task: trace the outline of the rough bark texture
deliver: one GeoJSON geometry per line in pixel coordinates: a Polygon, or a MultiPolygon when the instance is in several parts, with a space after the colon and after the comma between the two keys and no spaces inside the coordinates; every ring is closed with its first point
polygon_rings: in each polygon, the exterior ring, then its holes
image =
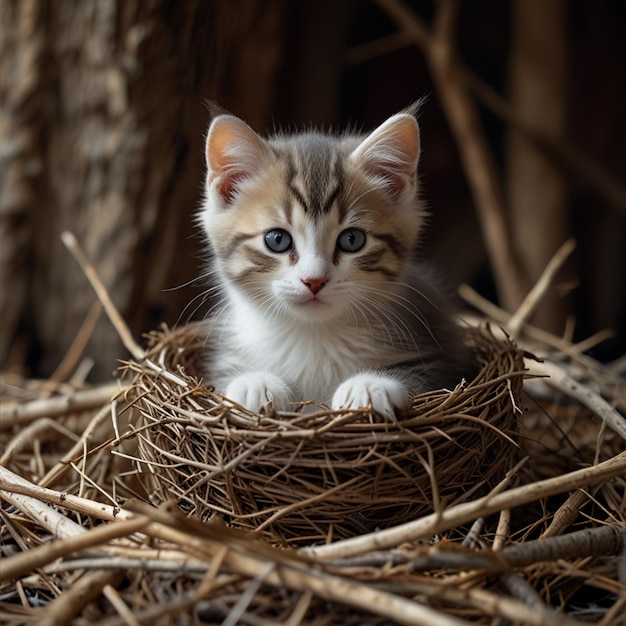
{"type": "MultiPolygon", "coordinates": [[[[66,350],[95,299],[79,269],[58,238],[63,229],[75,232],[127,322],[138,333],[166,319],[175,322],[190,293],[163,293],[164,288],[175,287],[202,272],[198,240],[193,238],[193,217],[200,198],[203,170],[203,137],[209,117],[205,100],[219,97],[224,103],[245,101],[245,93],[254,94],[253,105],[241,112],[254,124],[264,125],[270,106],[272,78],[276,62],[281,3],[266,11],[261,2],[229,3],[116,0],[84,1],[4,0],[0,5],[4,25],[0,53],[3,65],[0,86],[3,96],[2,117],[4,173],[0,179],[2,239],[11,244],[3,248],[0,271],[10,289],[3,289],[0,305],[4,322],[0,346],[0,357],[5,363],[19,323],[42,355],[39,365],[42,373],[49,373],[66,350]]],[[[107,377],[124,352],[114,330],[106,319],[99,320],[87,352],[97,356],[95,378],[107,377]]]]}
{"type": "MultiPolygon", "coordinates": [[[[0,243],[0,318],[2,325],[0,332],[0,363],[4,364],[21,321],[32,281],[34,209],[41,197],[43,166],[40,148],[43,131],[43,117],[44,85],[43,64],[46,42],[43,26],[43,6],[36,0],[0,2],[0,24],[12,26],[0,28],[0,243]]],[[[26,343],[15,345],[16,361],[24,360],[26,343]]]]}

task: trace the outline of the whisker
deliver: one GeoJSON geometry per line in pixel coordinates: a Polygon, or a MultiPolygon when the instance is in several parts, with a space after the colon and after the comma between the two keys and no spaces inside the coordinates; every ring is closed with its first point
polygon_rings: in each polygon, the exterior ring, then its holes
{"type": "MultiPolygon", "coordinates": [[[[211,287],[193,297],[186,305],[181,312],[178,317],[176,324],[179,325],[183,319],[185,323],[189,323],[195,316],[200,309],[217,293],[219,293],[221,288],[217,287],[211,287]],[[200,301],[194,305],[198,300],[200,301]]],[[[214,308],[214,306],[212,306],[207,313],[203,315],[204,319],[208,316],[214,308]]]]}
{"type": "Polygon", "coordinates": [[[166,287],[161,290],[167,293],[176,291],[180,289],[200,284],[206,284],[207,280],[216,274],[216,269],[211,269],[185,282],[175,286],[171,287],[166,287]]]}
{"type": "MultiPolygon", "coordinates": [[[[368,290],[396,303],[413,317],[418,320],[423,327],[427,330],[433,339],[435,339],[431,332],[430,327],[426,319],[417,306],[413,301],[403,296],[396,292],[386,290],[373,287],[376,283],[368,282],[360,282],[360,286],[365,286],[368,290]]],[[[378,283],[379,284],[390,284],[388,283],[378,283]]],[[[401,283],[391,283],[394,284],[403,284],[401,283]]]]}

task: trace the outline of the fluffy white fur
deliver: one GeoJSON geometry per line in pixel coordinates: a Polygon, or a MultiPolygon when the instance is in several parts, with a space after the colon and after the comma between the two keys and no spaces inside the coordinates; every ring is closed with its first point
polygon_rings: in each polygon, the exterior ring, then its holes
{"type": "MultiPolygon", "coordinates": [[[[214,368],[212,383],[233,401],[253,411],[258,411],[270,404],[277,410],[288,410],[290,401],[315,401],[330,404],[334,409],[362,407],[371,404],[376,411],[388,415],[394,415],[394,408],[404,408],[407,403],[407,388],[392,375],[375,373],[379,368],[391,364],[397,352],[381,347],[375,339],[378,332],[364,316],[335,311],[334,317],[324,322],[314,319],[315,311],[310,311],[311,320],[305,321],[306,312],[299,310],[293,315],[267,315],[235,292],[228,296],[228,318],[227,329],[222,328],[222,349],[218,367],[214,368]]],[[[214,326],[213,335],[220,335],[219,326],[214,326]]],[[[345,307],[336,302],[328,308],[345,307]]],[[[292,293],[305,297],[294,289],[292,293]]]]}

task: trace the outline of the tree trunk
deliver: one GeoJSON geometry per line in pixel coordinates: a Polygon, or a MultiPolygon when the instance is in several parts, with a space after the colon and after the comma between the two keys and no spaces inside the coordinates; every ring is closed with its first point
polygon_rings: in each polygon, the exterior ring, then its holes
{"type": "MultiPolygon", "coordinates": [[[[272,79],[279,56],[282,2],[266,7],[262,0],[225,2],[147,0],[0,0],[1,118],[3,172],[0,176],[0,226],[3,243],[0,270],[3,284],[11,285],[1,295],[0,363],[6,365],[11,349],[16,367],[23,359],[25,341],[16,341],[16,333],[36,339],[41,374],[50,374],[66,351],[96,298],[76,264],[58,238],[63,230],[71,230],[80,241],[126,321],[137,335],[164,320],[175,323],[191,297],[189,290],[162,291],[164,287],[176,287],[202,273],[201,241],[194,236],[193,217],[200,202],[204,163],[204,137],[209,117],[205,101],[218,98],[226,107],[247,93],[256,117],[250,123],[263,125],[270,116],[272,79]],[[267,51],[265,55],[254,54],[260,48],[267,51]]],[[[86,352],[96,359],[94,378],[107,378],[125,353],[111,324],[104,318],[97,323],[86,352]]]]}

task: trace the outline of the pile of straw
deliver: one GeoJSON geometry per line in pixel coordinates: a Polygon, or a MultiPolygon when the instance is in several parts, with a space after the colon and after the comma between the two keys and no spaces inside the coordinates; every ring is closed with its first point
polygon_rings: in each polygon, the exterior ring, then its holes
{"type": "MultiPolygon", "coordinates": [[[[411,412],[394,423],[377,421],[368,411],[252,415],[230,406],[193,376],[202,343],[192,329],[152,333],[146,352],[133,343],[101,289],[98,294],[133,355],[116,384],[89,388],[78,379],[38,381],[3,376],[0,475],[1,512],[0,612],[2,623],[86,626],[233,624],[267,625],[386,624],[458,625],[477,623],[623,626],[626,612],[626,442],[624,362],[603,366],[583,354],[583,347],[537,332],[522,319],[488,307],[471,295],[472,303],[488,312],[493,332],[504,327],[518,345],[541,358],[537,360],[520,351],[505,335],[494,337],[484,330],[469,331],[484,368],[477,379],[455,390],[441,390],[415,398],[411,412]]],[[[74,368],[82,372],[80,354],[73,354],[74,368]]]]}

